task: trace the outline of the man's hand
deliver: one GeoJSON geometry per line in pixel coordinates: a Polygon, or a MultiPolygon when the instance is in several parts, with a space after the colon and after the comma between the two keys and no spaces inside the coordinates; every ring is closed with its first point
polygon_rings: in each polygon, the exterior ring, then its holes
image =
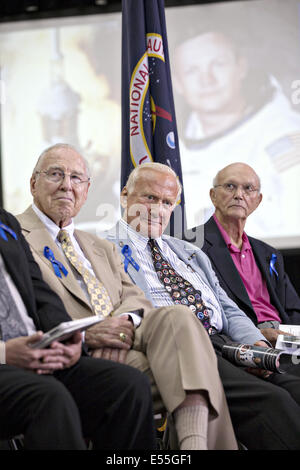
{"type": "MultiPolygon", "coordinates": [[[[263,369],[257,368],[252,368],[250,367],[246,369],[247,371],[248,372],[254,375],[263,378],[267,378],[274,372],[263,369]]],[[[257,342],[253,344],[260,347],[269,348],[269,345],[263,341],[257,341],[257,342]]]]}
{"type": "Polygon", "coordinates": [[[258,341],[253,344],[256,346],[257,346],[265,348],[269,348],[270,346],[265,342],[261,340],[262,341],[258,341]]]}
{"type": "Polygon", "coordinates": [[[61,359],[63,364],[63,368],[68,368],[74,365],[79,359],[81,355],[81,351],[82,339],[80,331],[73,333],[73,336],[63,343],[57,342],[53,342],[50,347],[52,350],[56,349],[61,351],[61,359]]]}
{"type": "Polygon", "coordinates": [[[42,338],[43,334],[42,332],[38,332],[30,336],[16,338],[6,341],[5,345],[6,351],[6,363],[20,368],[31,370],[39,374],[50,374],[57,370],[63,369],[72,365],[79,359],[81,352],[81,334],[76,332],[66,345],[58,342],[53,342],[49,348],[45,349],[34,349],[29,346],[42,338]]]}
{"type": "MultiPolygon", "coordinates": [[[[134,338],[134,326],[128,316],[124,315],[125,316],[110,317],[88,329],[85,334],[85,342],[89,348],[96,349],[108,349],[110,350],[115,348],[119,349],[123,349],[127,351],[131,348],[134,338]],[[121,333],[125,335],[123,342],[120,336],[121,333]]],[[[106,355],[108,356],[108,351],[106,355]]]]}
{"type": "Polygon", "coordinates": [[[276,345],[277,337],[281,334],[286,334],[286,332],[284,332],[278,329],[270,328],[265,328],[260,330],[261,332],[272,345],[274,348],[276,345]]]}
{"type": "Polygon", "coordinates": [[[50,349],[34,349],[30,347],[30,344],[34,343],[41,339],[43,335],[43,332],[38,332],[30,336],[14,338],[5,342],[6,358],[6,363],[20,368],[32,370],[38,373],[52,373],[53,370],[61,369],[63,368],[62,355],[62,349],[57,347],[50,349]]]}
{"type": "Polygon", "coordinates": [[[128,350],[124,349],[112,348],[99,348],[97,349],[93,349],[91,352],[91,356],[96,358],[100,358],[110,360],[121,363],[125,363],[128,351],[128,350]]]}

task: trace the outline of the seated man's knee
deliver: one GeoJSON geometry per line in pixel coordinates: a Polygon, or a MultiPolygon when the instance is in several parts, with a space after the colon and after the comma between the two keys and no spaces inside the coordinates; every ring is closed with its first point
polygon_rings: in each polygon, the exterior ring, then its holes
{"type": "Polygon", "coordinates": [[[192,310],[188,307],[183,305],[176,305],[162,308],[159,313],[161,317],[161,322],[160,324],[161,328],[168,328],[174,325],[174,331],[189,334],[190,331],[196,332],[199,334],[203,334],[205,337],[207,334],[200,320],[196,316],[192,310]]]}
{"type": "Polygon", "coordinates": [[[176,323],[181,322],[188,323],[193,322],[194,324],[196,318],[194,314],[191,309],[186,306],[182,305],[173,305],[169,306],[157,308],[151,311],[151,323],[154,321],[163,327],[165,325],[176,322],[176,323]]]}
{"type": "Polygon", "coordinates": [[[145,374],[132,365],[128,365],[122,364],[120,368],[115,368],[114,372],[116,376],[116,381],[118,384],[118,388],[123,390],[130,389],[139,393],[144,393],[147,395],[150,391],[149,379],[145,374]]]}
{"type": "Polygon", "coordinates": [[[148,378],[150,383],[151,388],[151,392],[153,403],[155,413],[164,409],[161,397],[154,378],[152,371],[150,367],[149,362],[146,356],[143,352],[135,350],[130,350],[128,353],[126,363],[131,366],[136,368],[145,374],[148,378]]]}

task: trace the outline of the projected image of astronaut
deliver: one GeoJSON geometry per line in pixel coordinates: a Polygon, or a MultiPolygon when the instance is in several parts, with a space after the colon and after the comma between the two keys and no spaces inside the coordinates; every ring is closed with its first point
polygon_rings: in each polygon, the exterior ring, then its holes
{"type": "MultiPolygon", "coordinates": [[[[76,219],[77,226],[94,232],[99,224],[103,223],[105,228],[109,228],[117,220],[119,208],[119,169],[120,139],[119,134],[116,130],[120,125],[119,121],[120,107],[117,94],[114,90],[109,79],[109,65],[102,55],[100,59],[106,65],[100,70],[96,69],[95,64],[90,58],[97,56],[93,39],[99,29],[89,25],[83,31],[77,30],[69,33],[54,27],[50,34],[50,48],[49,84],[42,92],[38,102],[37,110],[40,118],[43,139],[41,148],[45,148],[56,143],[67,143],[72,145],[84,156],[88,163],[91,176],[91,184],[89,200],[84,209],[76,219]],[[80,72],[80,80],[70,73],[71,54],[74,62],[80,72]],[[87,48],[86,44],[92,42],[91,50],[87,48]]],[[[105,30],[103,34],[102,43],[109,32],[105,30]]]]}
{"type": "Polygon", "coordinates": [[[284,189],[282,174],[300,163],[300,115],[293,110],[277,79],[262,68],[250,62],[246,55],[240,51],[230,36],[225,32],[210,31],[193,36],[178,44],[173,53],[173,82],[175,90],[184,103],[177,118],[179,124],[180,146],[188,224],[192,226],[204,222],[213,212],[209,195],[212,180],[219,169],[233,162],[245,162],[252,166],[261,178],[264,201],[252,220],[252,232],[261,234],[276,233],[285,221],[279,217],[283,213],[284,189]]]}

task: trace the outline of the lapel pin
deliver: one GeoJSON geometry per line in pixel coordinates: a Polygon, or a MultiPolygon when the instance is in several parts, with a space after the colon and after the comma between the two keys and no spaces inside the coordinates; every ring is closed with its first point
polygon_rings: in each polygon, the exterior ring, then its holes
{"type": "Polygon", "coordinates": [[[63,276],[67,276],[68,272],[67,270],[62,263],[55,259],[54,255],[51,249],[47,246],[45,246],[44,249],[44,255],[51,263],[55,273],[57,277],[63,278],[62,277],[60,270],[65,275],[63,276]]]}
{"type": "Polygon", "coordinates": [[[8,233],[16,240],[17,240],[17,236],[15,232],[9,227],[6,225],[2,223],[0,223],[0,235],[5,241],[9,241],[8,240],[6,233],[8,233]]]}
{"type": "Polygon", "coordinates": [[[140,268],[139,266],[136,262],[131,255],[132,254],[132,250],[131,249],[128,245],[124,245],[124,246],[121,251],[124,256],[124,268],[126,273],[128,272],[128,268],[129,262],[138,272],[140,268]]]}
{"type": "Polygon", "coordinates": [[[277,255],[274,253],[273,253],[270,260],[269,268],[271,277],[272,277],[274,272],[277,277],[278,277],[278,273],[275,267],[275,264],[277,260],[277,255]]]}

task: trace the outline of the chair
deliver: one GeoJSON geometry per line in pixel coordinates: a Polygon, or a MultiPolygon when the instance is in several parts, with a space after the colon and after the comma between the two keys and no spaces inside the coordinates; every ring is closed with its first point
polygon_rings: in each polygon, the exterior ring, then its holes
{"type": "Polygon", "coordinates": [[[160,450],[179,450],[179,446],[174,421],[172,415],[166,412],[165,413],[154,416],[155,420],[157,435],[157,440],[158,446],[160,450]]]}
{"type": "Polygon", "coordinates": [[[20,450],[24,449],[24,444],[23,439],[24,439],[23,435],[17,435],[19,436],[15,436],[10,439],[4,440],[0,440],[0,451],[3,450],[20,450]]]}
{"type": "Polygon", "coordinates": [[[20,436],[16,436],[9,440],[8,443],[11,451],[12,450],[23,450],[24,448],[24,436],[22,435],[18,435],[20,436]]]}

